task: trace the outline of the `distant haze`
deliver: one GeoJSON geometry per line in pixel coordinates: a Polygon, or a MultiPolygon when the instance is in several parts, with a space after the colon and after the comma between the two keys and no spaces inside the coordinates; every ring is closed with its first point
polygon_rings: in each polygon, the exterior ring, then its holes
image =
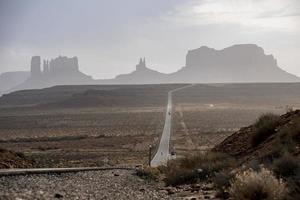
{"type": "Polygon", "coordinates": [[[185,66],[185,56],[188,50],[196,49],[202,46],[208,46],[219,50],[235,44],[256,44],[264,48],[266,54],[273,54],[281,68],[286,71],[300,76],[299,56],[300,48],[300,0],[174,0],[170,1],[154,0],[130,0],[126,1],[116,0],[105,1],[99,0],[25,0],[0,0],[0,72],[29,70],[31,57],[37,55],[47,59],[54,58],[60,55],[71,57],[75,56],[79,57],[79,66],[81,71],[96,78],[112,78],[119,74],[125,74],[134,70],[138,57],[146,57],[148,63],[151,68],[160,72],[169,73],[175,72],[185,66]]]}

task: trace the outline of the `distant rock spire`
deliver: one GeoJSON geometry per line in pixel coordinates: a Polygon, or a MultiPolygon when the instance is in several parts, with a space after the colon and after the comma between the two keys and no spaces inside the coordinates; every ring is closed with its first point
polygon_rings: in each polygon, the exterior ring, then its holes
{"type": "Polygon", "coordinates": [[[44,74],[48,74],[49,72],[49,61],[47,60],[43,60],[43,72],[44,74]]]}
{"type": "Polygon", "coordinates": [[[138,65],[136,65],[136,70],[139,70],[147,68],[146,67],[145,58],[140,58],[138,65]]]}
{"type": "Polygon", "coordinates": [[[39,78],[41,75],[41,60],[40,56],[33,56],[31,60],[31,77],[34,78],[39,78]]]}

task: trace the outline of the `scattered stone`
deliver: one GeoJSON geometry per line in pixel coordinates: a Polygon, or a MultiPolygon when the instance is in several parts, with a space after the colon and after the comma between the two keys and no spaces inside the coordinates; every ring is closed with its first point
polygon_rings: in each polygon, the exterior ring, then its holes
{"type": "Polygon", "coordinates": [[[164,190],[160,190],[160,192],[165,194],[168,195],[169,194],[168,191],[167,191],[163,189],[164,190]]]}
{"type": "Polygon", "coordinates": [[[197,192],[201,189],[201,185],[199,184],[195,184],[191,186],[191,192],[197,192]]]}
{"type": "Polygon", "coordinates": [[[169,196],[167,191],[164,192],[158,189],[161,185],[154,184],[146,181],[132,174],[132,171],[120,170],[109,170],[105,171],[96,171],[72,173],[50,174],[37,174],[14,176],[0,176],[0,191],[6,191],[4,192],[0,192],[0,199],[15,200],[19,197],[19,200],[44,199],[64,199],[68,200],[83,199],[128,200],[144,199],[145,200],[165,200],[174,199],[169,196]],[[118,178],[114,178],[114,174],[119,174],[118,178]]]}
{"type": "Polygon", "coordinates": [[[208,191],[213,190],[213,186],[210,184],[206,184],[208,185],[204,185],[201,189],[204,191],[208,191]]]}
{"type": "Polygon", "coordinates": [[[58,193],[57,193],[53,196],[56,198],[63,198],[63,195],[62,195],[58,193]]]}
{"type": "Polygon", "coordinates": [[[171,187],[167,187],[166,190],[167,191],[169,195],[174,194],[175,194],[176,190],[176,188],[171,187]]]}
{"type": "Polygon", "coordinates": [[[190,197],[189,200],[197,200],[199,198],[195,197],[190,197]]]}

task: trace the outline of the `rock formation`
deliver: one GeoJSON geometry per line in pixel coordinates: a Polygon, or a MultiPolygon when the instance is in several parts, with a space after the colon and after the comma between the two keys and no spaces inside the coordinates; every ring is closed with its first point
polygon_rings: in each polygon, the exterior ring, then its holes
{"type": "Polygon", "coordinates": [[[79,70],[78,57],[71,58],[60,56],[54,59],[43,61],[43,72],[41,69],[41,58],[38,56],[34,56],[31,61],[31,77],[22,84],[17,87],[13,88],[13,90],[42,88],[57,85],[72,85],[95,84],[148,84],[171,83],[213,83],[248,82],[300,82],[300,78],[285,71],[279,68],[276,60],[273,55],[266,55],[262,48],[253,44],[243,44],[232,46],[221,50],[217,50],[205,46],[189,51],[186,56],[186,65],[176,72],[168,74],[158,72],[147,67],[145,58],[140,58],[139,62],[133,72],[126,74],[122,74],[113,79],[99,80],[95,80],[90,76],[84,74],[79,70]]]}
{"type": "Polygon", "coordinates": [[[16,71],[12,72],[7,72],[0,74],[0,97],[2,92],[3,93],[20,84],[27,80],[30,76],[30,72],[28,71],[16,71]]]}
{"type": "Polygon", "coordinates": [[[44,74],[48,74],[50,72],[49,65],[49,61],[48,60],[44,60],[43,63],[43,70],[44,74]]]}
{"type": "Polygon", "coordinates": [[[157,83],[161,83],[166,80],[167,80],[167,75],[154,70],[150,69],[146,66],[146,63],[145,58],[140,58],[139,62],[136,66],[136,70],[131,73],[127,74],[118,75],[115,79],[106,80],[105,82],[101,80],[97,81],[98,83],[103,84],[103,83],[108,84],[144,84],[157,83]]]}
{"type": "Polygon", "coordinates": [[[42,73],[41,72],[41,67],[40,69],[41,62],[41,60],[40,56],[33,56],[31,60],[31,77],[34,78],[40,78],[42,73]]]}
{"type": "Polygon", "coordinates": [[[273,55],[266,55],[263,49],[253,44],[242,44],[240,45],[235,45],[221,50],[217,50],[205,46],[189,51],[186,56],[186,65],[176,72],[169,74],[160,73],[151,69],[147,68],[145,59],[140,58],[139,62],[136,66],[136,70],[128,74],[118,75],[115,79],[105,80],[98,80],[97,83],[102,84],[123,84],[172,83],[220,83],[243,82],[299,82],[300,78],[294,75],[288,73],[278,67],[277,62],[273,55]]]}
{"type": "Polygon", "coordinates": [[[261,47],[253,44],[244,44],[240,45],[235,45],[221,50],[217,50],[205,46],[192,50],[188,51],[186,58],[186,66],[171,75],[173,81],[210,83],[223,82],[287,82],[300,81],[299,77],[297,77],[284,71],[278,67],[276,59],[271,55],[266,55],[261,47]]]}
{"type": "Polygon", "coordinates": [[[79,71],[78,57],[69,58],[64,56],[60,56],[54,59],[48,60],[43,60],[43,72],[41,69],[41,60],[40,56],[34,56],[31,60],[31,74],[30,78],[23,83],[13,89],[13,90],[28,89],[34,89],[39,88],[50,87],[56,85],[69,85],[88,84],[92,84],[94,80],[89,76],[86,75],[79,71]]]}
{"type": "Polygon", "coordinates": [[[138,64],[136,66],[136,71],[140,70],[144,70],[146,67],[146,65],[145,58],[142,59],[141,57],[140,60],[138,64]]]}
{"type": "Polygon", "coordinates": [[[49,73],[55,74],[58,73],[78,72],[79,71],[78,58],[76,57],[69,58],[60,56],[54,59],[51,59],[50,63],[47,59],[46,64],[46,65],[49,69],[49,73]]]}

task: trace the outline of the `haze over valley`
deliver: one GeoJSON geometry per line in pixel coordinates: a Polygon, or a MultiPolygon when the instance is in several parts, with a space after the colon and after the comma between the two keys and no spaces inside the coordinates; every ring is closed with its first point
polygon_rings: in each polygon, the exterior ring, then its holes
{"type": "Polygon", "coordinates": [[[50,60],[42,60],[40,56],[34,56],[31,60],[31,72],[28,78],[28,72],[13,72],[2,74],[0,81],[2,81],[2,91],[12,91],[26,89],[35,89],[49,87],[57,85],[76,85],[99,84],[150,84],[173,83],[223,83],[246,82],[299,82],[300,78],[281,69],[278,65],[276,60],[273,55],[266,55],[261,47],[253,44],[243,44],[232,46],[221,50],[217,50],[205,46],[189,51],[186,56],[186,65],[176,72],[169,74],[159,72],[152,69],[146,65],[146,58],[140,58],[139,62],[136,67],[135,71],[127,74],[121,74],[112,79],[101,80],[101,79],[96,80],[80,71],[77,57],[70,58],[62,56],[50,60]],[[5,81],[8,76],[16,76],[17,81],[5,81]]]}

